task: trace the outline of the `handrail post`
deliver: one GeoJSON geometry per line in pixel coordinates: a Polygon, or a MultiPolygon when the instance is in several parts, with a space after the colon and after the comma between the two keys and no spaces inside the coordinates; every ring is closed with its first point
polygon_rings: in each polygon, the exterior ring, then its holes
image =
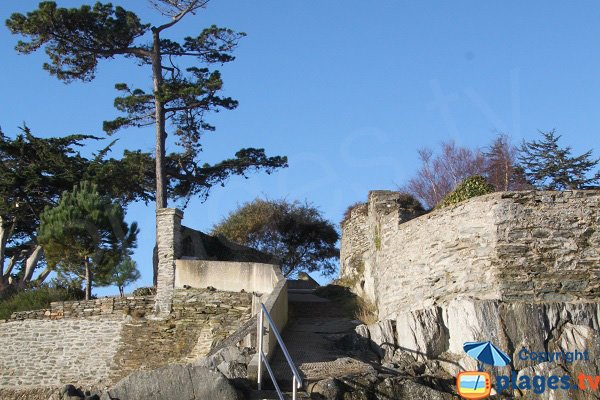
{"type": "Polygon", "coordinates": [[[292,397],[293,400],[296,400],[297,390],[297,385],[296,378],[297,377],[293,376],[292,384],[293,388],[292,397]]]}
{"type": "Polygon", "coordinates": [[[258,342],[258,352],[259,356],[257,386],[258,390],[262,390],[262,366],[263,344],[263,323],[264,325],[263,316],[263,312],[262,307],[259,311],[259,317],[258,342]]]}

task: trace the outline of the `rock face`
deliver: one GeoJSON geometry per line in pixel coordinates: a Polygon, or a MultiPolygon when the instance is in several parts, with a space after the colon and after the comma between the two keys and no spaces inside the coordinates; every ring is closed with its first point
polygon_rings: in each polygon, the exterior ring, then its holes
{"type": "Polygon", "coordinates": [[[358,207],[343,224],[341,247],[341,279],[349,284],[357,294],[374,302],[379,310],[379,319],[394,319],[401,313],[445,303],[457,298],[470,297],[478,299],[528,302],[549,301],[596,301],[600,290],[599,262],[600,258],[600,190],[555,192],[504,192],[482,196],[415,218],[400,207],[396,192],[376,191],[370,192],[367,206],[358,207]]]}
{"type": "MultiPolygon", "coordinates": [[[[598,331],[600,315],[600,303],[510,303],[469,299],[454,300],[446,305],[401,314],[395,322],[395,336],[396,348],[391,359],[393,367],[408,366],[414,368],[421,363],[425,370],[441,377],[454,377],[461,371],[477,371],[477,362],[463,352],[463,343],[473,341],[491,341],[512,358],[511,366],[489,369],[492,374],[510,376],[513,372],[519,376],[556,376],[570,375],[572,382],[577,382],[579,374],[593,376],[600,375],[600,336],[598,331]],[[581,360],[556,359],[549,362],[539,357],[530,357],[525,354],[538,353],[572,353],[576,351],[580,352],[581,360]],[[587,360],[583,359],[583,352],[587,352],[587,360]]],[[[589,389],[571,392],[562,390],[549,390],[537,395],[544,399],[561,399],[565,391],[570,399],[581,399],[598,398],[598,392],[589,389]]],[[[388,355],[390,339],[384,335],[369,335],[372,345],[381,347],[388,355]]],[[[368,332],[380,332],[383,322],[374,325],[357,327],[357,334],[363,336],[368,332]]],[[[516,390],[513,394],[526,394],[525,390],[516,390]]],[[[422,375],[424,371],[418,371],[416,375],[422,375]]]]}
{"type": "Polygon", "coordinates": [[[139,399],[150,400],[170,400],[174,399],[183,400],[237,400],[241,399],[235,389],[222,373],[203,367],[188,365],[172,365],[151,371],[140,371],[132,374],[121,381],[101,397],[102,400],[135,400],[139,399]]]}

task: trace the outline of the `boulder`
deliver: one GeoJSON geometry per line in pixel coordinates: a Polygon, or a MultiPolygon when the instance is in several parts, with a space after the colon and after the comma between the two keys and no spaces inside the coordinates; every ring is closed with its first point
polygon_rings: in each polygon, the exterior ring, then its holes
{"type": "Polygon", "coordinates": [[[385,320],[377,323],[366,326],[362,325],[357,326],[355,330],[359,336],[367,337],[370,341],[371,348],[381,359],[390,360],[393,356],[396,346],[395,335],[393,321],[389,320],[385,320]]]}
{"type": "Polygon", "coordinates": [[[179,365],[175,364],[150,371],[140,371],[132,373],[102,395],[101,400],[137,400],[141,399],[148,400],[170,400],[174,399],[183,400],[240,400],[238,393],[222,373],[205,367],[189,365],[179,365]]]}
{"type": "Polygon", "coordinates": [[[438,307],[433,307],[428,309],[417,310],[412,312],[401,314],[396,321],[397,341],[397,345],[400,350],[404,351],[413,356],[415,360],[423,360],[427,358],[435,358],[447,350],[449,345],[449,337],[448,332],[443,322],[442,309],[438,307]]]}
{"type": "Polygon", "coordinates": [[[333,378],[328,378],[317,382],[309,386],[308,391],[312,399],[319,400],[343,400],[343,393],[342,389],[341,384],[337,379],[333,378]]]}
{"type": "Polygon", "coordinates": [[[227,379],[245,378],[247,377],[248,369],[248,365],[252,359],[252,355],[249,348],[239,348],[236,346],[228,346],[218,351],[212,355],[204,358],[195,363],[194,365],[200,367],[204,367],[212,369],[218,369],[227,379]]]}

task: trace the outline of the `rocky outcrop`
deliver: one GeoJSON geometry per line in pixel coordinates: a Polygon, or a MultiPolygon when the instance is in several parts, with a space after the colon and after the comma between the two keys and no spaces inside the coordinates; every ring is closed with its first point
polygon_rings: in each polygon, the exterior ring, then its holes
{"type": "MultiPolygon", "coordinates": [[[[508,367],[487,369],[494,374],[510,376],[513,372],[518,376],[531,376],[569,375],[574,383],[580,374],[593,376],[600,375],[600,336],[598,331],[600,315],[600,303],[571,303],[557,302],[535,303],[519,303],[462,299],[450,302],[446,305],[401,314],[395,321],[384,321],[373,325],[356,327],[357,335],[369,338],[372,347],[379,348],[379,353],[393,370],[424,368],[415,375],[432,374],[444,379],[453,379],[459,372],[477,370],[477,362],[463,352],[463,343],[473,341],[491,341],[506,352],[513,360],[508,367]],[[570,360],[562,358],[549,361],[531,353],[573,353],[578,351],[581,359],[570,360]],[[390,339],[389,335],[381,335],[382,327],[395,324],[394,337],[390,339]],[[388,347],[393,342],[397,343],[393,350],[388,347]]],[[[582,399],[597,398],[599,392],[589,389],[569,393],[570,399],[582,399]]],[[[556,399],[563,392],[546,390],[539,398],[556,399]]],[[[509,387],[506,391],[513,395],[524,395],[525,391],[509,387]]]]}
{"type": "Polygon", "coordinates": [[[170,400],[174,399],[183,400],[241,400],[242,398],[222,373],[204,367],[188,365],[171,365],[151,371],[139,371],[130,375],[102,395],[101,400],[135,400],[139,399],[150,400],[170,400]]]}

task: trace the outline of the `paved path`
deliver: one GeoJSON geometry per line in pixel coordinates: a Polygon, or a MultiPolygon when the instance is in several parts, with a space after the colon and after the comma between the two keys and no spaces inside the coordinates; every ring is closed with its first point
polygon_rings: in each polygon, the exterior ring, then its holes
{"type": "MultiPolygon", "coordinates": [[[[289,293],[289,322],[282,336],[292,358],[308,383],[331,377],[341,377],[349,374],[367,372],[371,367],[366,361],[351,357],[335,343],[344,336],[354,331],[359,322],[346,318],[333,302],[311,294],[299,294],[289,293]]],[[[281,385],[287,388],[291,387],[291,372],[282,352],[278,349],[275,354],[272,363],[273,369],[281,385]]]]}

